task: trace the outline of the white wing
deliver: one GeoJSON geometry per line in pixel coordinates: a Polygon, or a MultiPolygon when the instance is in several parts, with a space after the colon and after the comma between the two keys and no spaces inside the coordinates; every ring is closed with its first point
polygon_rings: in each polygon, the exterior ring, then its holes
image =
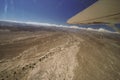
{"type": "Polygon", "coordinates": [[[120,23],[120,0],[98,0],[98,1],[86,9],[74,16],[67,21],[67,23],[72,24],[90,24],[105,23],[110,23],[114,24],[116,23],[120,23]]]}

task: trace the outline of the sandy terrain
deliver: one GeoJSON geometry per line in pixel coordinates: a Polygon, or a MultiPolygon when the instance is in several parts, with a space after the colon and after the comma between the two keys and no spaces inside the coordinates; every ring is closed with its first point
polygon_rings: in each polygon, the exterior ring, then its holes
{"type": "Polygon", "coordinates": [[[48,28],[43,29],[42,27],[38,30],[39,29],[34,29],[28,28],[28,30],[24,29],[25,28],[15,30],[8,28],[11,30],[7,31],[1,31],[0,34],[0,80],[120,80],[120,34],[113,33],[103,32],[90,31],[73,29],[61,28],[54,28],[46,29],[48,28]]]}

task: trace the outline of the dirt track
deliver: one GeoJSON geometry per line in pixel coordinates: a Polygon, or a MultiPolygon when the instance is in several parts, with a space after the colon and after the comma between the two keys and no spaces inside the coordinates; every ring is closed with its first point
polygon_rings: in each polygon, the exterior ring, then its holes
{"type": "Polygon", "coordinates": [[[5,34],[0,34],[3,38],[1,38],[0,45],[0,80],[119,80],[120,78],[120,41],[120,35],[118,34],[99,32],[82,30],[70,29],[56,29],[56,31],[46,31],[26,32],[19,31],[17,32],[5,32],[5,34]],[[7,37],[8,33],[9,34],[10,38],[7,37]]]}

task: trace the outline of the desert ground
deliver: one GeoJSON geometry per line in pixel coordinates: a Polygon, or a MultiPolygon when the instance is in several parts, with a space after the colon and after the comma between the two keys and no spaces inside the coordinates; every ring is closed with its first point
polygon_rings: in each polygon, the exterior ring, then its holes
{"type": "Polygon", "coordinates": [[[17,27],[17,25],[12,26],[0,25],[0,80],[120,80],[120,34],[118,33],[102,32],[85,30],[77,29],[66,28],[48,27],[41,27],[43,26],[36,27],[27,25],[27,27],[25,26],[19,25],[22,27],[17,27]]]}

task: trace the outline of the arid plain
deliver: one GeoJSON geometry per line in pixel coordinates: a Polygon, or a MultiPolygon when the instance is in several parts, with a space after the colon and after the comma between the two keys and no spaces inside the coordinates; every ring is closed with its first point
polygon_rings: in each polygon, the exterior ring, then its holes
{"type": "Polygon", "coordinates": [[[120,80],[120,34],[118,33],[102,32],[97,31],[93,31],[78,29],[67,28],[53,27],[38,26],[36,27],[33,25],[27,25],[17,24],[11,23],[15,25],[5,25],[1,24],[0,27],[0,80],[120,80]]]}

